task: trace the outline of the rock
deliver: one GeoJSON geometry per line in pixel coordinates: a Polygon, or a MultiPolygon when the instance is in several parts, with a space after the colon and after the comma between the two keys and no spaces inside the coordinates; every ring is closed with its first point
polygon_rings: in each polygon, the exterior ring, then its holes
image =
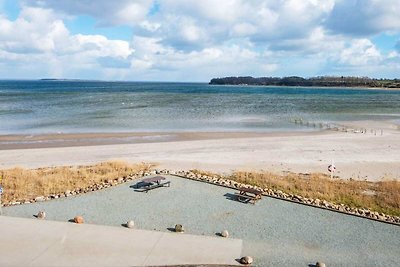
{"type": "Polygon", "coordinates": [[[378,216],[378,220],[383,220],[381,221],[385,220],[385,216],[379,215],[378,216]]]}
{"type": "Polygon", "coordinates": [[[321,262],[317,262],[316,265],[316,267],[326,267],[325,263],[321,262]]]}
{"type": "Polygon", "coordinates": [[[241,264],[249,265],[252,264],[253,260],[253,258],[249,256],[245,256],[241,258],[240,261],[241,264]]]}
{"type": "Polygon", "coordinates": [[[117,182],[118,180],[118,183],[121,183],[125,180],[122,178],[118,178],[117,182]]]}
{"type": "Polygon", "coordinates": [[[134,221],[133,220],[129,220],[126,224],[126,227],[129,228],[134,228],[134,221]]]}
{"type": "Polygon", "coordinates": [[[176,224],[174,230],[175,228],[175,232],[183,233],[184,231],[184,229],[182,225],[180,224],[176,224]]]}
{"type": "Polygon", "coordinates": [[[221,236],[226,238],[229,237],[229,232],[227,230],[223,230],[221,233],[221,236]]]}
{"type": "Polygon", "coordinates": [[[45,201],[45,197],[43,196],[39,196],[35,198],[35,200],[36,202],[40,202],[45,201]]]}
{"type": "Polygon", "coordinates": [[[45,211],[39,211],[37,215],[37,218],[40,219],[45,219],[46,215],[45,211]]]}
{"type": "Polygon", "coordinates": [[[78,224],[83,224],[84,222],[84,220],[82,216],[75,216],[74,218],[74,222],[78,224]]]}

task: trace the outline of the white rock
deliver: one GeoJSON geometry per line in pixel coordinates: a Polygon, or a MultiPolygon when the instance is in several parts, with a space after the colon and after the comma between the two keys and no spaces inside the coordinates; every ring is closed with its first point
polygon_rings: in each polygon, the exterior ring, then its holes
{"type": "Polygon", "coordinates": [[[226,238],[229,237],[229,232],[227,230],[223,230],[221,233],[221,236],[226,238]]]}
{"type": "Polygon", "coordinates": [[[45,197],[43,196],[39,196],[35,198],[35,200],[36,202],[40,202],[45,201],[45,197]]]}
{"type": "Polygon", "coordinates": [[[175,228],[175,232],[183,233],[184,231],[184,227],[180,224],[176,224],[174,230],[175,228]]]}
{"type": "Polygon", "coordinates": [[[134,221],[133,220],[129,220],[126,224],[126,227],[129,228],[134,228],[134,221]]]}
{"type": "Polygon", "coordinates": [[[317,262],[316,265],[316,267],[326,267],[325,263],[321,262],[317,262]]]}
{"type": "Polygon", "coordinates": [[[245,264],[247,265],[252,264],[253,260],[253,258],[249,256],[245,256],[240,259],[240,263],[245,264]]]}
{"type": "Polygon", "coordinates": [[[40,219],[45,219],[46,215],[45,211],[39,211],[37,215],[37,218],[40,219]]]}

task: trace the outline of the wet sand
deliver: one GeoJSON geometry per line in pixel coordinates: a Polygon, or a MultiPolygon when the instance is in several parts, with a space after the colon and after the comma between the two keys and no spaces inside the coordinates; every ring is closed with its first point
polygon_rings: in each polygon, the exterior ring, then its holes
{"type": "MultiPolygon", "coordinates": [[[[0,135],[0,150],[18,149],[39,148],[61,147],[84,146],[109,145],[116,144],[125,144],[148,143],[182,141],[239,138],[265,137],[270,136],[291,136],[306,135],[310,133],[304,132],[297,131],[297,132],[264,133],[260,132],[150,132],[104,133],[80,133],[66,134],[62,133],[58,134],[28,135],[0,135]]],[[[314,134],[323,134],[323,132],[314,132],[314,134]]]]}

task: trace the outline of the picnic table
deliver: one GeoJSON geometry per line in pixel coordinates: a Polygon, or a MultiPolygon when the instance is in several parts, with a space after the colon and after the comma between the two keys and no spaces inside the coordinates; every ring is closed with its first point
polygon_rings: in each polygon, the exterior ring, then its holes
{"type": "Polygon", "coordinates": [[[166,180],[166,178],[161,176],[157,176],[155,177],[147,178],[142,180],[141,183],[144,185],[142,186],[143,190],[142,191],[147,193],[149,191],[153,189],[166,186],[169,187],[170,185],[170,181],[162,182],[160,181],[166,180]]]}
{"type": "Polygon", "coordinates": [[[250,188],[242,187],[238,189],[239,191],[239,193],[236,192],[235,194],[237,198],[238,201],[245,203],[250,203],[255,204],[255,202],[261,199],[263,191],[258,190],[250,188]]]}

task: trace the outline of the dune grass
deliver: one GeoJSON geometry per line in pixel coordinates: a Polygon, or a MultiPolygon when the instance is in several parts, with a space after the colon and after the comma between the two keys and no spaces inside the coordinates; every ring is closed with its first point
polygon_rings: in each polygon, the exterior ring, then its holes
{"type": "Polygon", "coordinates": [[[65,192],[67,190],[73,190],[79,188],[84,188],[94,184],[99,183],[137,173],[150,170],[153,166],[145,163],[137,164],[132,164],[121,161],[110,161],[88,166],[82,166],[72,167],[70,166],[34,169],[14,168],[10,169],[0,170],[1,184],[4,189],[4,193],[1,198],[3,202],[15,201],[34,198],[34,197],[43,195],[43,196],[65,192]]]}

